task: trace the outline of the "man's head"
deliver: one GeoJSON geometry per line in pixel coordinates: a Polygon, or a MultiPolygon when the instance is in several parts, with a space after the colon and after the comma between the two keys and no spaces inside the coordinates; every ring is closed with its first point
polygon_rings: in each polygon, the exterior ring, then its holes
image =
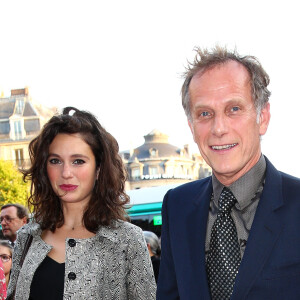
{"type": "Polygon", "coordinates": [[[270,79],[256,58],[248,56],[242,57],[235,52],[231,52],[218,47],[211,52],[198,50],[194,63],[189,66],[182,89],[182,101],[194,139],[203,157],[212,168],[214,173],[221,183],[228,186],[243,175],[254,166],[261,156],[260,138],[266,131],[270,120],[269,99],[270,93],[267,88],[270,79]]]}
{"type": "Polygon", "coordinates": [[[241,56],[235,51],[231,51],[221,47],[217,46],[211,50],[196,48],[196,55],[194,61],[188,65],[184,77],[185,80],[181,90],[182,98],[182,104],[189,121],[191,116],[190,111],[190,97],[189,88],[191,80],[196,74],[204,72],[218,65],[222,65],[230,61],[236,61],[245,67],[249,74],[252,95],[258,115],[260,111],[268,102],[271,94],[267,87],[270,81],[268,74],[265,71],[255,56],[241,56]]]}
{"type": "Polygon", "coordinates": [[[19,204],[7,204],[1,207],[1,209],[0,217],[2,228],[3,236],[13,242],[16,240],[16,233],[18,229],[28,222],[28,216],[29,218],[28,210],[23,206],[19,204]]]}

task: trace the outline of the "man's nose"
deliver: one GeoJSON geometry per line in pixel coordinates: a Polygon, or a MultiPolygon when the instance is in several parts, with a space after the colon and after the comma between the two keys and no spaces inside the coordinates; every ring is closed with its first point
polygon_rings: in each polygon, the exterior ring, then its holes
{"type": "Polygon", "coordinates": [[[6,218],[4,218],[0,220],[0,222],[1,224],[5,222],[7,225],[7,221],[6,218]]]}
{"type": "Polygon", "coordinates": [[[228,121],[225,115],[219,114],[221,115],[215,115],[214,118],[212,128],[212,133],[217,136],[220,137],[224,135],[224,134],[228,132],[228,121]]]}

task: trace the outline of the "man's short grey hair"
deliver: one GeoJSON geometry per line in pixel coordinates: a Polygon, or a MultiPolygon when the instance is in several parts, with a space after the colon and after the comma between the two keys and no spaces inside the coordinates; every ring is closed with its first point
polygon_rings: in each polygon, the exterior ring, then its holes
{"type": "Polygon", "coordinates": [[[159,240],[158,236],[154,233],[150,231],[143,231],[144,236],[147,244],[149,244],[152,252],[156,255],[160,254],[160,247],[159,240]]]}
{"type": "Polygon", "coordinates": [[[251,82],[252,96],[257,112],[257,116],[259,117],[261,111],[268,102],[271,94],[267,87],[270,81],[269,77],[256,57],[252,56],[242,56],[237,53],[236,49],[232,51],[229,50],[225,47],[216,46],[210,50],[207,49],[195,48],[196,54],[193,62],[189,62],[186,71],[183,75],[184,81],[181,91],[182,99],[182,105],[189,120],[192,121],[190,103],[189,86],[193,76],[200,72],[204,72],[218,65],[224,64],[230,60],[235,61],[243,65],[249,72],[251,82]]]}

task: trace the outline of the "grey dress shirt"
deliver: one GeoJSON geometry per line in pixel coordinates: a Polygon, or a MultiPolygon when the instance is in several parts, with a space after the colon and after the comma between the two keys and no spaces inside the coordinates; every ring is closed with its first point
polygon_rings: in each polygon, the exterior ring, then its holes
{"type": "MultiPolygon", "coordinates": [[[[241,257],[243,257],[250,230],[252,225],[256,210],[263,188],[266,168],[266,162],[264,157],[262,154],[256,165],[240,178],[228,187],[237,199],[237,203],[233,208],[231,214],[236,226],[239,243],[240,245],[241,257]]],[[[205,249],[207,254],[209,250],[211,232],[213,224],[216,219],[218,211],[218,201],[224,185],[219,182],[217,178],[213,175],[212,177],[213,193],[211,198],[208,218],[205,249]]]]}

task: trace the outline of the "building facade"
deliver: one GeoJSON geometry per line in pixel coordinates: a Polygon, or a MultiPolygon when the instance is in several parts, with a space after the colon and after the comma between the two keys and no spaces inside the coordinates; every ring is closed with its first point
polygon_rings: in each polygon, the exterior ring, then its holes
{"type": "Polygon", "coordinates": [[[186,145],[182,148],[169,144],[167,135],[157,130],[153,130],[148,134],[144,136],[145,141],[143,145],[133,150],[120,152],[128,173],[127,190],[138,189],[146,187],[152,187],[170,184],[175,184],[184,183],[211,175],[211,170],[210,168],[203,159],[200,154],[190,154],[189,151],[188,145],[186,145]]]}
{"type": "Polygon", "coordinates": [[[18,89],[11,90],[11,94],[10,97],[0,97],[0,159],[13,162],[14,165],[21,168],[29,166],[29,159],[28,146],[31,140],[38,134],[45,123],[49,118],[53,116],[56,111],[56,108],[49,109],[33,102],[29,94],[28,88],[18,89]]]}

